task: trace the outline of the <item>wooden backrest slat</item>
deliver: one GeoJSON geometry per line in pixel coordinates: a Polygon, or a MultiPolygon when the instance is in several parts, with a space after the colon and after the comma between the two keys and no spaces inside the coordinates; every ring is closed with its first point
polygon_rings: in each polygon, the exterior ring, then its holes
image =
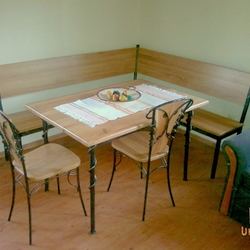
{"type": "Polygon", "coordinates": [[[3,65],[0,66],[0,84],[1,94],[3,98],[16,96],[29,93],[50,89],[101,79],[130,73],[134,73],[136,50],[135,48],[130,48],[126,49],[123,49],[108,51],[69,56],[25,62],[3,65]]]}
{"type": "Polygon", "coordinates": [[[245,99],[250,83],[250,73],[243,72],[201,62],[171,55],[142,48],[139,49],[138,68],[138,73],[139,73],[168,82],[203,93],[241,105],[244,105],[245,99]]]}

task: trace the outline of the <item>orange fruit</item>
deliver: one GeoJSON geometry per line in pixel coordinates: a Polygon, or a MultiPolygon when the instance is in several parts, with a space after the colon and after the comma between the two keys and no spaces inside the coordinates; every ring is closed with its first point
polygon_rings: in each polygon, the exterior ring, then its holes
{"type": "Polygon", "coordinates": [[[119,99],[119,95],[117,94],[113,94],[112,99],[114,101],[118,101],[119,99]]]}

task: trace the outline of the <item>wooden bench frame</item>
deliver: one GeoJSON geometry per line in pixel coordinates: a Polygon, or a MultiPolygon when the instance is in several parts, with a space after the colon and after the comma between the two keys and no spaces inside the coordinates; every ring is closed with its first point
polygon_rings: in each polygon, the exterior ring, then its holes
{"type": "MultiPolygon", "coordinates": [[[[136,79],[138,74],[147,76],[193,90],[237,104],[244,105],[244,97],[249,90],[250,78],[250,73],[243,72],[180,57],[142,48],[138,44],[135,48],[131,48],[69,56],[3,65],[0,65],[0,83],[1,95],[5,98],[18,96],[24,94],[57,88],[65,86],[127,74],[133,74],[133,78],[136,79]]],[[[238,128],[232,133],[239,133],[242,128],[249,104],[247,101],[243,110],[243,118],[239,121],[232,121],[231,119],[200,109],[197,110],[192,118],[192,129],[209,136],[217,140],[216,151],[220,150],[220,141],[218,144],[218,138],[220,140],[231,133],[225,133],[228,128],[228,124],[233,124],[238,128]],[[223,122],[224,127],[218,126],[223,122]],[[212,119],[213,122],[205,126],[212,119]]],[[[46,130],[40,120],[28,111],[22,111],[14,114],[10,114],[10,117],[20,131],[24,135],[39,131],[46,130]]],[[[211,178],[215,177],[217,161],[215,156],[211,174],[211,178]]],[[[184,180],[187,180],[187,169],[184,169],[184,180]]],[[[186,138],[186,144],[189,144],[189,138],[186,138]]],[[[182,125],[187,126],[184,119],[182,125]]],[[[188,114],[190,120],[192,114],[188,114]]]]}

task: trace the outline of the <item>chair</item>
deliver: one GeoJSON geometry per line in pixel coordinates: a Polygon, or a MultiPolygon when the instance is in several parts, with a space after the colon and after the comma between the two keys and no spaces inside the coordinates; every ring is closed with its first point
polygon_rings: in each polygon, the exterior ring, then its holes
{"type": "Polygon", "coordinates": [[[114,140],[112,142],[112,146],[114,149],[114,162],[110,182],[107,191],[111,190],[110,189],[117,166],[121,161],[124,154],[134,161],[141,171],[141,176],[145,175],[146,179],[142,219],[144,222],[145,218],[147,198],[149,177],[155,170],[162,168],[166,169],[168,188],[173,206],[175,206],[170,184],[169,170],[170,164],[170,157],[173,141],[179,125],[179,121],[183,118],[185,112],[193,103],[192,99],[182,98],[166,102],[153,108],[147,113],[146,118],[151,120],[150,128],[144,131],[139,131],[114,140]],[[159,159],[162,159],[162,166],[158,166],[151,170],[151,161],[155,161],[159,159]],[[119,160],[117,162],[117,156],[120,156],[119,160]],[[147,165],[145,170],[143,163],[147,165]]]}
{"type": "MultiPolygon", "coordinates": [[[[14,125],[3,111],[0,111],[0,132],[4,142],[7,147],[8,158],[10,163],[13,184],[12,201],[8,219],[10,221],[15,203],[16,183],[18,183],[25,189],[27,196],[29,224],[29,244],[32,245],[32,226],[31,203],[30,199],[32,195],[36,193],[45,183],[54,178],[56,178],[62,175],[67,175],[69,183],[77,188],[82,206],[85,216],[87,215],[82,196],[80,184],[79,172],[80,160],[78,156],[64,147],[54,143],[49,143],[35,149],[27,153],[23,154],[23,151],[19,132],[14,125]],[[70,181],[70,176],[75,176],[77,181],[77,185],[73,185],[70,181]]],[[[60,187],[58,184],[58,194],[60,194],[60,187]]]]}

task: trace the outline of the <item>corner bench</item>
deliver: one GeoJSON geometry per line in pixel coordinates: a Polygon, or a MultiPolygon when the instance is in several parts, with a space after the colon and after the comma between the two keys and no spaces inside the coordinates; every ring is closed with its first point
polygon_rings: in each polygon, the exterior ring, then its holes
{"type": "MultiPolygon", "coordinates": [[[[249,97],[250,73],[243,72],[201,62],[142,48],[138,44],[136,47],[76,55],[3,65],[0,65],[0,85],[1,95],[3,98],[12,97],[25,94],[67,86],[127,74],[132,74],[132,78],[136,79],[138,74],[143,76],[155,78],[160,80],[190,89],[234,103],[244,105],[245,96],[249,96],[242,114],[242,119],[238,121],[234,121],[226,117],[201,109],[196,110],[191,123],[192,127],[187,129],[191,129],[217,140],[211,174],[211,178],[214,178],[216,169],[221,140],[230,134],[241,132],[249,104],[249,97]],[[229,126],[234,128],[229,133],[225,133],[225,129],[229,126]]],[[[28,111],[22,111],[14,114],[9,114],[11,118],[23,136],[38,131],[42,131],[46,132],[47,128],[41,121],[41,120],[28,111]]],[[[184,169],[184,174],[183,179],[187,181],[187,169],[184,169]]],[[[187,127],[187,122],[183,118],[182,125],[187,127]]],[[[193,115],[189,113],[188,120],[193,115]]]]}

